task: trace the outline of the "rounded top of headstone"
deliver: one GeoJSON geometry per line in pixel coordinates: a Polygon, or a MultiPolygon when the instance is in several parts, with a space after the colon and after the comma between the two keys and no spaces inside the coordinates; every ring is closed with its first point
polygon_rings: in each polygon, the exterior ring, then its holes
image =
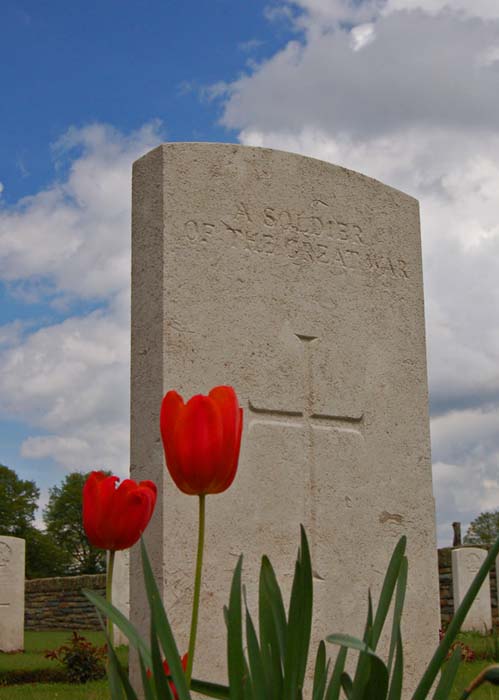
{"type": "Polygon", "coordinates": [[[7,565],[11,561],[13,553],[23,552],[25,548],[25,540],[22,538],[4,535],[0,535],[0,567],[7,565]]]}
{"type": "MultiPolygon", "coordinates": [[[[335,171],[351,181],[352,185],[357,181],[361,180],[373,187],[379,187],[386,191],[390,191],[395,195],[415,201],[418,201],[413,197],[402,191],[385,184],[380,181],[351,169],[312,157],[292,152],[265,147],[241,145],[232,143],[210,142],[185,142],[179,141],[162,143],[137,160],[139,161],[158,151],[168,151],[172,157],[175,150],[185,158],[190,152],[194,165],[197,158],[209,157],[213,158],[213,154],[218,152],[220,156],[226,157],[231,154],[249,157],[256,162],[267,162],[284,169],[288,162],[292,170],[303,170],[302,176],[311,176],[315,173],[323,171],[335,171]]],[[[260,176],[263,180],[270,175],[262,170],[260,176]]]]}
{"type": "Polygon", "coordinates": [[[7,565],[10,561],[12,554],[12,550],[10,546],[5,542],[0,539],[0,567],[7,565]]]}

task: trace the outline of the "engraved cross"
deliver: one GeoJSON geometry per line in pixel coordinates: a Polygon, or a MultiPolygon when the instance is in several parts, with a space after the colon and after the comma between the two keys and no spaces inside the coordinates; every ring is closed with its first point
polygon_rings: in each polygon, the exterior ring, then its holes
{"type": "MultiPolygon", "coordinates": [[[[363,412],[353,415],[317,413],[314,409],[315,400],[313,383],[312,350],[314,343],[319,339],[314,336],[295,334],[303,344],[305,360],[303,373],[304,403],[303,410],[297,411],[270,409],[260,406],[249,400],[248,405],[250,411],[254,416],[250,423],[290,427],[305,428],[307,432],[308,448],[308,485],[305,511],[312,561],[316,561],[316,536],[318,529],[318,479],[316,462],[315,435],[316,431],[324,431],[335,430],[352,433],[363,438],[364,416],[363,412]]],[[[314,568],[313,573],[315,579],[319,581],[325,580],[314,568]]]]}
{"type": "MultiPolygon", "coordinates": [[[[251,412],[257,416],[262,416],[262,422],[290,427],[305,427],[323,429],[332,429],[355,432],[363,436],[364,413],[356,415],[326,414],[314,412],[314,401],[311,348],[318,337],[295,334],[304,344],[305,356],[304,378],[305,404],[302,411],[296,411],[269,409],[259,406],[250,400],[248,404],[251,412]]],[[[251,422],[259,422],[257,417],[251,422]]]]}

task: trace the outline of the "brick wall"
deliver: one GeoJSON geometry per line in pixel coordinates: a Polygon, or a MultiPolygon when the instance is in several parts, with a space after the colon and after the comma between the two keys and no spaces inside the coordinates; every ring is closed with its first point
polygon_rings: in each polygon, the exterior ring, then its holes
{"type": "MultiPolygon", "coordinates": [[[[439,583],[440,581],[440,603],[442,627],[446,627],[453,615],[454,611],[451,560],[452,547],[438,549],[439,583]]],[[[497,601],[497,579],[495,566],[493,566],[490,573],[491,593],[491,604],[492,618],[494,626],[499,625],[499,617],[497,601]]]]}
{"type": "Polygon", "coordinates": [[[100,594],[105,595],[105,574],[94,575],[26,580],[25,586],[25,628],[33,630],[60,629],[100,629],[100,624],[94,607],[81,592],[82,588],[91,589],[100,594]]]}

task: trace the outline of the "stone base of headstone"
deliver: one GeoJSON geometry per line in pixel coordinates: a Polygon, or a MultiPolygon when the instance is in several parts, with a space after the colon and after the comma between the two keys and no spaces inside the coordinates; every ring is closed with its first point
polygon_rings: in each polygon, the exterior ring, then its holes
{"type": "Polygon", "coordinates": [[[24,647],[24,620],[25,560],[25,540],[20,538],[1,535],[0,540],[0,652],[7,652],[23,651],[24,647]]]}

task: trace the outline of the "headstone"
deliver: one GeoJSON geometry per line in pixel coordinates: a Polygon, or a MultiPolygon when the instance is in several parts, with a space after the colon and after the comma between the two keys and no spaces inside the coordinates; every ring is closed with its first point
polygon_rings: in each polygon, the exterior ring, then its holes
{"type": "MultiPolygon", "coordinates": [[[[116,607],[127,617],[129,617],[130,611],[130,587],[129,574],[130,550],[122,550],[116,551],[113,571],[112,592],[112,604],[116,607]]],[[[114,642],[115,646],[124,645],[128,645],[128,639],[124,633],[114,624],[114,642]]]]}
{"type": "Polygon", "coordinates": [[[20,538],[0,535],[0,652],[7,652],[19,651],[24,649],[24,599],[25,577],[25,541],[20,538]]]}
{"type": "MultiPolygon", "coordinates": [[[[454,610],[458,608],[487,555],[487,551],[481,548],[469,547],[463,547],[452,550],[452,571],[454,610]]],[[[483,633],[490,631],[492,624],[490,578],[487,576],[465,619],[461,629],[465,631],[476,630],[483,633]]]]}
{"type": "MultiPolygon", "coordinates": [[[[408,694],[422,672],[438,640],[439,607],[429,434],[423,298],[418,203],[413,198],[360,174],[320,161],[280,151],[225,144],[175,143],[160,146],[134,163],[132,223],[132,361],[131,474],[134,479],[152,478],[159,486],[158,506],[145,538],[182,653],[187,649],[197,528],[197,499],[178,492],[165,470],[158,425],[161,396],[173,387],[186,398],[224,383],[234,386],[245,412],[243,441],[238,476],[228,492],[207,498],[207,541],[201,600],[201,615],[194,675],[217,681],[225,677],[226,636],[222,610],[228,599],[232,572],[239,554],[244,551],[244,577],[250,603],[255,600],[261,554],[268,554],[288,595],[302,522],[307,529],[313,561],[315,592],[314,642],[333,631],[362,635],[369,586],[376,600],[394,546],[402,534],[408,534],[409,581],[404,618],[404,643],[408,694]]],[[[147,606],[136,547],[131,564],[131,616],[147,636],[147,606]]]]}

